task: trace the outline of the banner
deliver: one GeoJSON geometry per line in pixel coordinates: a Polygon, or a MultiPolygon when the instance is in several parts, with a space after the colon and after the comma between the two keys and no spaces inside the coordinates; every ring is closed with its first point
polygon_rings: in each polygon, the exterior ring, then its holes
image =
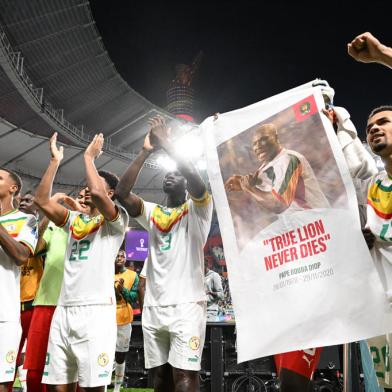
{"type": "Polygon", "coordinates": [[[338,141],[331,124],[321,110],[324,106],[321,92],[309,83],[242,109],[206,119],[201,126],[205,140],[208,173],[221,230],[237,327],[238,361],[242,362],[269,355],[301,349],[333,345],[364,339],[392,330],[392,312],[384,294],[381,283],[361,233],[355,191],[338,141]]]}

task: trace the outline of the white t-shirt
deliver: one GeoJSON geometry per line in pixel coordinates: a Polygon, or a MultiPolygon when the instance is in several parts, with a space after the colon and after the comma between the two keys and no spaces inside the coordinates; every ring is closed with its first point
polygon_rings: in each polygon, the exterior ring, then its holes
{"type": "Polygon", "coordinates": [[[67,306],[102,304],[116,304],[113,284],[114,268],[114,260],[123,241],[129,218],[127,213],[122,207],[118,207],[118,216],[112,221],[108,221],[101,215],[91,217],[77,212],[69,211],[63,228],[69,233],[68,242],[64,263],[64,275],[58,305],[67,306]]]}
{"type": "Polygon", "coordinates": [[[165,306],[191,302],[206,301],[204,286],[204,257],[203,250],[210,228],[213,208],[211,196],[207,193],[200,199],[191,199],[176,208],[170,208],[143,201],[143,213],[135,219],[149,232],[149,252],[146,275],[146,291],[144,306],[165,306]]]}
{"type": "MultiPolygon", "coordinates": [[[[19,321],[20,317],[20,267],[16,265],[14,261],[9,257],[0,245],[0,296],[1,300],[0,311],[0,322],[7,321],[19,321]]],[[[0,223],[15,240],[22,243],[27,246],[33,255],[38,238],[38,234],[37,221],[35,216],[24,213],[18,210],[14,210],[9,213],[0,217],[0,223]]]]}
{"type": "Polygon", "coordinates": [[[282,149],[280,153],[271,161],[263,165],[256,171],[261,184],[256,187],[262,191],[270,192],[279,200],[288,206],[284,213],[315,208],[329,208],[329,203],[322,191],[315,175],[307,159],[301,154],[293,150],[282,149]]]}

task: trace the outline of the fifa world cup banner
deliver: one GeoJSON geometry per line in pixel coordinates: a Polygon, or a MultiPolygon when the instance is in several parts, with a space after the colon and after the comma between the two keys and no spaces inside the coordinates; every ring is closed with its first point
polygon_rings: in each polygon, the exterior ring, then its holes
{"type": "Polygon", "coordinates": [[[206,119],[201,126],[205,138],[208,173],[221,230],[236,320],[238,357],[240,362],[278,353],[344,343],[380,335],[392,329],[392,311],[386,299],[381,282],[361,232],[355,190],[340,146],[332,126],[322,111],[324,103],[321,91],[310,83],[242,109],[206,119]]]}

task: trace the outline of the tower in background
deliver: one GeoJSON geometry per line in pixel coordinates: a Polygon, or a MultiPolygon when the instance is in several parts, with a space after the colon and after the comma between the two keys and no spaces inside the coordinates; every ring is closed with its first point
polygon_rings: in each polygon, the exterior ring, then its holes
{"type": "Polygon", "coordinates": [[[203,54],[201,50],[190,65],[184,64],[177,64],[175,68],[176,76],[171,82],[167,91],[167,107],[166,109],[177,117],[184,119],[188,121],[194,122],[193,104],[194,102],[194,90],[192,87],[192,82],[200,65],[203,54]]]}

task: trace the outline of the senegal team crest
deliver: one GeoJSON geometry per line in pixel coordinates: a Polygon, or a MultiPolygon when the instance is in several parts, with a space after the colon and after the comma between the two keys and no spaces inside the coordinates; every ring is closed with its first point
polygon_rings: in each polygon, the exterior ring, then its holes
{"type": "Polygon", "coordinates": [[[109,360],[109,358],[107,354],[108,353],[101,353],[100,355],[99,353],[98,360],[98,364],[103,367],[104,367],[108,364],[109,360]]]}
{"type": "Polygon", "coordinates": [[[301,104],[300,109],[301,114],[304,115],[308,114],[310,112],[310,108],[311,108],[310,102],[303,102],[305,103],[301,104]]]}
{"type": "Polygon", "coordinates": [[[11,350],[7,352],[6,356],[6,360],[8,363],[12,363],[15,362],[16,358],[16,352],[13,350],[11,350]]]}
{"type": "Polygon", "coordinates": [[[200,345],[200,338],[196,336],[194,336],[190,338],[189,343],[188,343],[190,348],[195,351],[199,349],[200,345]]]}

